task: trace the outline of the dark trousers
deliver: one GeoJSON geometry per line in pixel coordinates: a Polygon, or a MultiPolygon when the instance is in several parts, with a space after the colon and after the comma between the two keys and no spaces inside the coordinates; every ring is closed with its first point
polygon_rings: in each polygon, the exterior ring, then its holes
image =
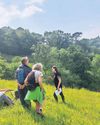
{"type": "MultiPolygon", "coordinates": [[[[63,92],[61,92],[60,95],[62,99],[63,102],[65,102],[65,98],[63,92]]],[[[54,97],[57,102],[58,102],[58,98],[56,94],[55,93],[54,91],[54,97]]]]}
{"type": "Polygon", "coordinates": [[[4,106],[8,106],[13,104],[13,102],[9,97],[4,94],[0,97],[0,104],[4,106]]]}
{"type": "Polygon", "coordinates": [[[25,102],[27,101],[24,100],[28,90],[27,90],[26,86],[24,89],[19,89],[18,87],[18,92],[21,103],[23,107],[30,108],[31,106],[31,102],[29,101],[25,102]]]}

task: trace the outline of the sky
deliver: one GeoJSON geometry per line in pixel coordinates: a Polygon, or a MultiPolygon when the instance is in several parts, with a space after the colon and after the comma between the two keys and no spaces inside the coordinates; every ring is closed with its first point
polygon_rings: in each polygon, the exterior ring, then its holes
{"type": "Polygon", "coordinates": [[[83,37],[87,38],[91,38],[95,37],[100,36],[100,0],[0,0],[0,28],[4,26],[9,26],[13,28],[24,27],[22,28],[28,29],[32,32],[40,33],[42,34],[46,31],[61,30],[67,33],[81,32],[83,33],[83,37]]]}

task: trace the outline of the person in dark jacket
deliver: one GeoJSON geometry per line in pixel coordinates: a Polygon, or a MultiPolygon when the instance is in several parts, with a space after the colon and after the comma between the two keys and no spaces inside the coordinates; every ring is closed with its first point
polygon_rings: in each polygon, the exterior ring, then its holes
{"type": "Polygon", "coordinates": [[[53,79],[54,77],[54,82],[56,89],[56,91],[54,93],[54,97],[57,102],[58,102],[58,97],[56,96],[60,95],[62,99],[62,100],[65,104],[65,99],[64,95],[62,91],[62,86],[61,75],[56,66],[54,66],[53,65],[52,70],[54,76],[53,79]]]}
{"type": "Polygon", "coordinates": [[[22,106],[26,108],[30,108],[31,106],[31,102],[26,102],[24,99],[26,95],[28,90],[27,89],[25,85],[24,86],[24,81],[29,73],[30,73],[32,69],[28,66],[29,62],[29,61],[28,57],[23,57],[21,62],[22,64],[17,68],[16,73],[16,78],[18,86],[18,93],[22,106]]]}

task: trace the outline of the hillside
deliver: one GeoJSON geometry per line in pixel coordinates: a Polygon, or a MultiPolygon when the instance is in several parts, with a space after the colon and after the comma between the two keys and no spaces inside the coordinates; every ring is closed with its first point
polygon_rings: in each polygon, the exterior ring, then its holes
{"type": "MultiPolygon", "coordinates": [[[[38,116],[35,113],[34,103],[32,103],[32,111],[29,112],[23,109],[21,106],[19,101],[16,101],[14,106],[7,108],[0,109],[0,125],[100,125],[100,93],[88,91],[88,90],[83,89],[77,90],[79,89],[64,88],[64,92],[66,99],[66,101],[69,103],[65,105],[61,101],[60,99],[58,104],[57,105],[53,98],[53,96],[52,96],[55,89],[54,87],[49,85],[45,85],[45,89],[47,94],[46,96],[46,100],[44,104],[44,112],[45,118],[44,120],[42,119],[38,116]]],[[[16,82],[14,81],[9,81],[1,80],[0,83],[0,89],[5,88],[10,88],[16,90],[16,82]]],[[[9,95],[12,97],[12,96],[10,93],[9,95]]]]}
{"type": "Polygon", "coordinates": [[[39,40],[42,41],[42,36],[40,34],[34,33],[30,33],[29,30],[24,30],[24,29],[20,27],[16,29],[13,29],[9,27],[2,27],[4,28],[0,28],[0,53],[2,54],[15,56],[17,55],[21,56],[26,55],[31,55],[32,52],[30,48],[33,46],[31,45],[35,45],[39,40]],[[19,50],[20,48],[20,52],[19,50]]]}
{"type": "Polygon", "coordinates": [[[34,44],[35,48],[37,44],[44,43],[48,44],[51,47],[57,47],[59,49],[63,48],[67,48],[71,45],[79,45],[83,50],[86,54],[89,53],[99,53],[100,55],[100,38],[99,36],[93,39],[89,39],[81,38],[82,34],[81,32],[76,32],[72,34],[70,33],[66,33],[63,31],[59,30],[55,30],[51,32],[46,31],[43,35],[38,33],[32,33],[28,30],[21,27],[20,27],[16,29],[10,28],[12,27],[5,27],[7,26],[0,28],[0,53],[2,54],[16,56],[31,55],[33,51],[32,52],[31,48],[34,44]]]}
{"type": "Polygon", "coordinates": [[[12,80],[15,79],[15,71],[20,63],[22,55],[23,56],[28,56],[30,61],[31,65],[40,62],[42,63],[44,67],[44,71],[46,83],[48,83],[48,78],[51,74],[51,68],[53,65],[57,66],[62,75],[62,79],[65,86],[71,87],[74,88],[74,87],[79,88],[86,88],[93,91],[100,91],[100,42],[100,38],[99,36],[93,39],[88,39],[82,38],[82,32],[68,33],[65,32],[60,30],[48,31],[44,32],[44,34],[40,34],[32,32],[21,27],[14,29],[10,27],[4,27],[0,28],[0,79],[12,80]]]}

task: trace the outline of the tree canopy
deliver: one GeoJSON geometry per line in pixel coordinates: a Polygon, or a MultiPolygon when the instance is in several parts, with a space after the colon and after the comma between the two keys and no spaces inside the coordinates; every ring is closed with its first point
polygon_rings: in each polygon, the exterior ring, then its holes
{"type": "Polygon", "coordinates": [[[31,64],[31,65],[37,62],[41,62],[44,66],[44,76],[47,83],[51,83],[49,79],[48,78],[49,75],[51,75],[51,67],[52,65],[56,65],[61,73],[62,75],[63,84],[66,86],[82,88],[81,87],[89,88],[88,89],[100,91],[100,37],[95,37],[97,38],[91,39],[81,38],[82,34],[81,32],[76,32],[72,34],[70,33],[66,33],[60,30],[56,30],[51,32],[46,31],[42,36],[42,34],[34,33],[30,33],[29,30],[24,29],[20,27],[16,29],[13,29],[9,27],[4,27],[0,29],[0,51],[1,55],[0,60],[0,78],[3,79],[14,79],[15,77],[14,78],[15,71],[19,64],[20,64],[21,56],[29,56],[31,64]]]}

